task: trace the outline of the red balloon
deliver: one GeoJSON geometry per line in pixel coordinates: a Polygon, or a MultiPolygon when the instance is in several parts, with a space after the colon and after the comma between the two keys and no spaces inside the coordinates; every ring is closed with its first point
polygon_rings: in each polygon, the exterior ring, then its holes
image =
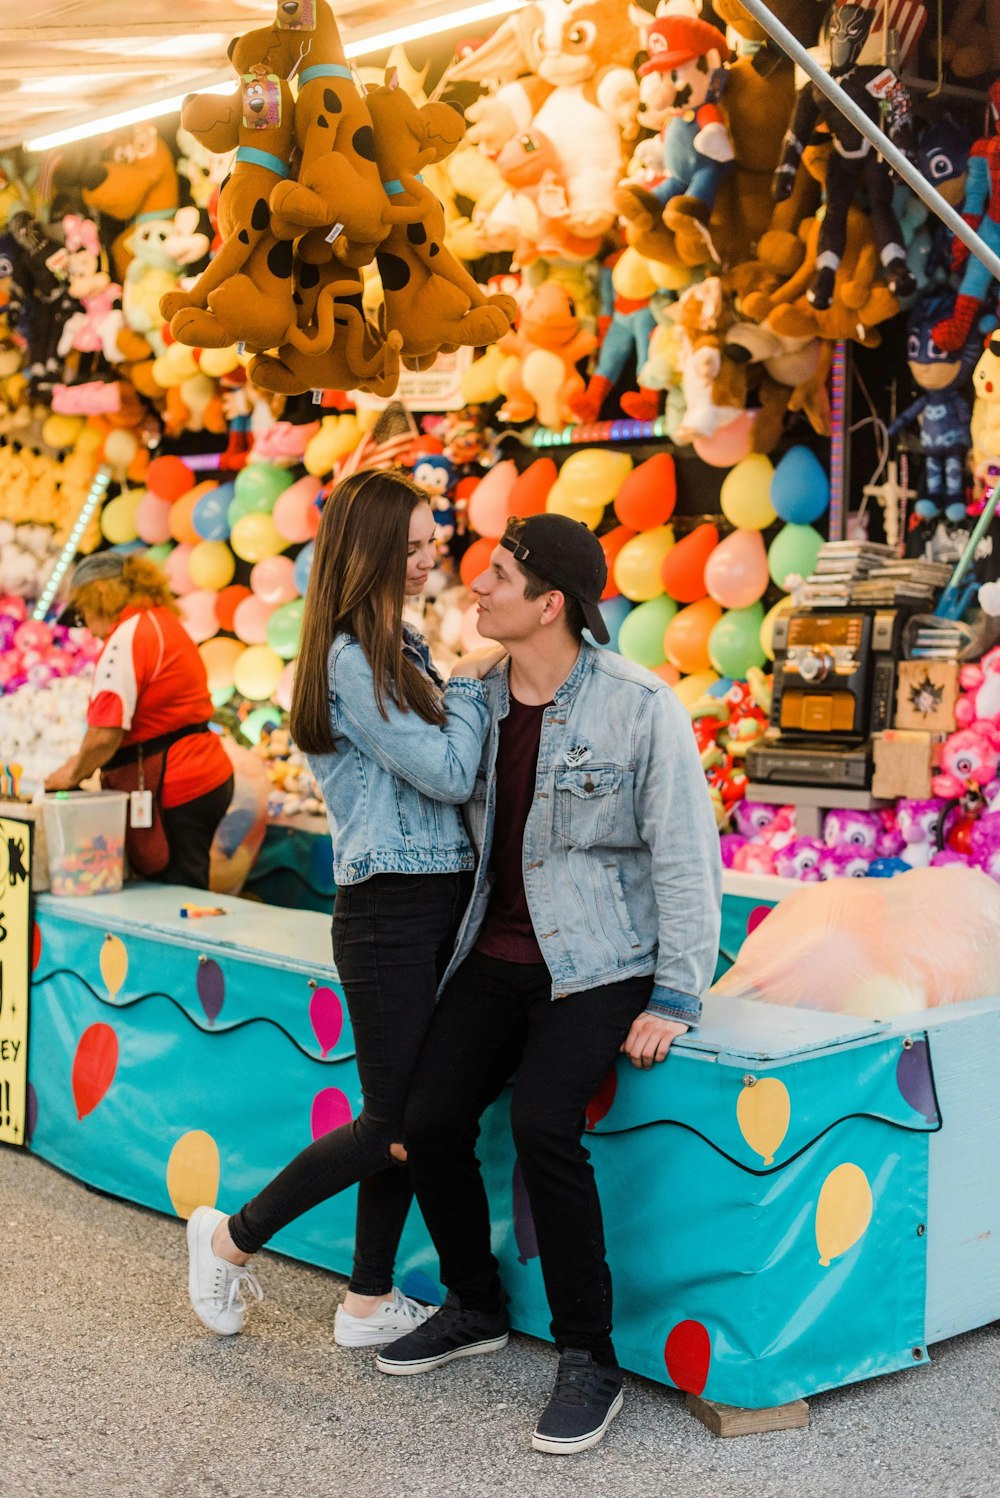
{"type": "Polygon", "coordinates": [[[243,600],[252,596],[251,588],[245,586],[233,584],[221,589],[216,596],[215,611],[220,630],[232,633],[234,628],[234,617],[236,609],[243,600]]]}
{"type": "Polygon", "coordinates": [[[617,1071],[613,1065],[606,1075],[586,1109],[586,1130],[592,1130],[605,1117],[612,1107],[617,1092],[617,1071]]]}
{"type": "Polygon", "coordinates": [[[664,525],[673,513],[677,500],[675,464],[672,455],[660,452],[637,467],[624,480],[614,501],[615,513],[622,524],[638,532],[664,525]]]}
{"type": "Polygon", "coordinates": [[[95,1108],[109,1089],[117,1067],[119,1047],[116,1033],[108,1024],[96,1023],[89,1026],[80,1037],[72,1066],[72,1089],[78,1116],[80,1121],[95,1108]]]}
{"type": "Polygon", "coordinates": [[[454,499],[457,504],[467,504],[470,497],[477,487],[480,481],[480,477],[470,475],[459,480],[454,490],[454,499]]]}
{"type": "Polygon", "coordinates": [[[614,563],[622,547],[637,534],[624,526],[617,526],[599,538],[606,559],[608,571],[608,580],[601,597],[603,601],[620,595],[620,591],[614,579],[614,563]]]}
{"type": "Polygon", "coordinates": [[[548,494],[558,475],[557,465],[550,457],[544,457],[536,460],[517,478],[509,497],[509,514],[523,518],[544,512],[548,494]]]}
{"type": "Polygon", "coordinates": [[[497,542],[494,538],[483,537],[476,540],[463,555],[460,564],[460,577],[463,584],[469,588],[475,579],[487,569],[497,542]]]}
{"type": "Polygon", "coordinates": [[[699,1321],[689,1320],[676,1324],[667,1337],[664,1352],[665,1363],[669,1377],[678,1388],[700,1396],[706,1386],[711,1360],[711,1340],[707,1330],[699,1321]]]}
{"type": "Polygon", "coordinates": [[[32,931],[31,970],[33,972],[37,969],[42,953],[42,937],[40,928],[37,922],[32,922],[32,931]]]}
{"type": "Polygon", "coordinates": [[[661,576],[666,593],[678,603],[694,603],[705,597],[707,593],[704,578],[704,571],[708,558],[719,542],[719,532],[715,525],[706,523],[695,528],[690,534],[679,541],[664,559],[661,576]]]}
{"type": "Polygon", "coordinates": [[[155,458],[150,464],[146,476],[146,488],[161,499],[172,503],[192,489],[196,482],[194,473],[180,458],[170,455],[155,458]]]}

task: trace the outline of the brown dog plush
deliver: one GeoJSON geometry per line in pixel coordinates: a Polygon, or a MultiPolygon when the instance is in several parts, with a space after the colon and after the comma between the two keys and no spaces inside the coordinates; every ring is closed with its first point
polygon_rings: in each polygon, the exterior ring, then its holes
{"type": "Polygon", "coordinates": [[[383,289],[387,326],[403,335],[403,361],[412,368],[431,359],[442,349],[462,345],[487,346],[510,330],[517,311],[514,299],[504,294],[487,296],[444,245],[444,212],[436,197],[418,178],[423,166],[445,159],[465,135],[465,123],[459,112],[447,103],[428,103],[418,108],[398,84],[395,69],[388,70],[385,85],[369,92],[367,99],[374,130],[376,156],[382,180],[393,201],[386,213],[393,227],[375,255],[383,289]]]}
{"type": "Polygon", "coordinates": [[[178,179],[171,151],[151,124],[136,125],[126,138],[118,137],[102,161],[103,178],[98,185],[84,189],[82,196],[89,209],[126,222],[127,227],[118,234],[111,246],[111,258],[115,279],[122,284],[132,257],[127,244],[133,220],[140,216],[173,219],[179,205],[178,179]]]}

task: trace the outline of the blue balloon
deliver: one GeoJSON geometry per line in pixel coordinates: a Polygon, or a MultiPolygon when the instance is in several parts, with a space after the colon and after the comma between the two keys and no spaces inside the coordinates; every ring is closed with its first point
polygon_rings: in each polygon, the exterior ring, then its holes
{"type": "Polygon", "coordinates": [[[305,596],[314,555],[315,547],[314,541],[309,541],[296,556],[294,562],[294,582],[300,596],[305,596]]]}
{"type": "Polygon", "coordinates": [[[806,447],[797,446],[790,449],[780,460],[775,469],[771,484],[770,496],[773,507],[781,519],[792,524],[810,525],[825,513],[830,503],[830,477],[814,453],[806,447]]]}
{"type": "Polygon", "coordinates": [[[147,550],[146,543],[136,540],[126,543],[120,543],[113,546],[111,550],[122,555],[132,555],[147,550]]]}
{"type": "Polygon", "coordinates": [[[201,539],[209,541],[225,541],[229,535],[228,509],[233,497],[233,485],[230,483],[219,486],[203,496],[194,507],[191,519],[193,527],[201,539]]]}
{"type": "MultiPolygon", "coordinates": [[[[624,620],[632,610],[633,606],[632,602],[621,595],[601,602],[599,608],[611,638],[607,647],[613,651],[618,651],[619,633],[624,620]]],[[[585,631],[585,636],[590,643],[597,643],[589,631],[585,631]]]]}
{"type": "Polygon", "coordinates": [[[715,698],[722,698],[734,684],[734,678],[723,676],[708,688],[707,694],[715,698]]]}

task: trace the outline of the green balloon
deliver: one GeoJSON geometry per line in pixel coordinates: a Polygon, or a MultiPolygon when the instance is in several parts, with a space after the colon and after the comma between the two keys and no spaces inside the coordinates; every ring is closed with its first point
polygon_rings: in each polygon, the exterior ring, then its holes
{"type": "Polygon", "coordinates": [[[771,578],[778,587],[785,589],[785,579],[792,574],[807,578],[813,570],[824,537],[811,525],[786,524],[771,543],[768,552],[768,563],[771,578]]]}
{"type": "Polygon", "coordinates": [[[260,501],[251,508],[266,510],[269,514],[278,497],[292,483],[292,476],[289,471],[269,463],[249,462],[238,474],[234,483],[234,491],[237,499],[251,499],[260,501]]]}
{"type": "Polygon", "coordinates": [[[270,514],[277,499],[248,494],[242,496],[238,495],[231,500],[227,509],[227,519],[230,532],[239,520],[252,513],[263,513],[270,514]]]}
{"type": "Polygon", "coordinates": [[[162,568],[167,558],[174,548],[173,543],[169,542],[165,542],[147,548],[145,554],[146,558],[153,562],[158,566],[162,568]]]}
{"type": "Polygon", "coordinates": [[[297,654],[301,632],[304,600],[299,598],[277,608],[268,620],[266,633],[268,646],[285,660],[290,660],[297,654]]]}
{"type": "Polygon", "coordinates": [[[759,639],[764,613],[762,605],[758,602],[746,608],[726,612],[713,628],[708,641],[709,656],[713,667],[720,675],[743,680],[751,667],[764,665],[766,656],[759,639]]]}
{"type": "Polygon", "coordinates": [[[259,743],[263,731],[267,728],[275,728],[280,726],[282,719],[282,713],[278,708],[272,705],[255,708],[241,723],[241,730],[245,737],[253,744],[259,743]]]}
{"type": "Polygon", "coordinates": [[[212,690],[210,694],[214,708],[219,708],[225,705],[233,696],[235,692],[235,686],[231,684],[212,690]]]}
{"type": "Polygon", "coordinates": [[[625,657],[650,669],[663,664],[666,660],[663,644],[665,630],[677,611],[677,604],[665,595],[644,602],[632,609],[620,627],[617,650],[625,657]]]}

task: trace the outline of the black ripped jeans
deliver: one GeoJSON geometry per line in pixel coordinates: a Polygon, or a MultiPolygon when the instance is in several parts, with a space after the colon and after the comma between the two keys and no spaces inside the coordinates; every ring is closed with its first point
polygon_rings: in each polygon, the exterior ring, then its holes
{"type": "Polygon", "coordinates": [[[389,1146],[402,1140],[406,1100],[420,1048],[434,1010],[438,983],[453,949],[454,938],[471,890],[471,876],[460,874],[382,874],[337,891],[333,922],[333,955],[343,985],[353,1031],[364,1106],[357,1118],[308,1145],[265,1189],[228,1221],[233,1243],[246,1254],[255,1252],[286,1224],[353,1184],[359,1183],[354,1269],[349,1288],[360,1295],[383,1295],[392,1288],[395,1256],[413,1194],[407,1169],[390,1160],[389,1146]]]}

